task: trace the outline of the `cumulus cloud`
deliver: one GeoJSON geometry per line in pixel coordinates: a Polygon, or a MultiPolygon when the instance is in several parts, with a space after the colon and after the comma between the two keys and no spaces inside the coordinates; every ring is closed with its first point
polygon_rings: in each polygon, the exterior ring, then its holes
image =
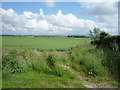
{"type": "Polygon", "coordinates": [[[80,19],[75,16],[71,13],[64,15],[60,9],[56,14],[46,15],[44,15],[44,13],[42,9],[40,9],[40,13],[38,14],[30,12],[25,11],[22,15],[19,15],[12,9],[5,10],[1,8],[0,10],[2,13],[2,34],[10,34],[25,35],[23,34],[32,35],[30,34],[39,35],[60,35],[77,34],[81,34],[79,35],[87,34],[89,33],[89,29],[90,30],[95,26],[95,22],[91,20],[88,20],[80,19]]]}
{"type": "MultiPolygon", "coordinates": [[[[24,11],[22,15],[19,15],[12,9],[5,10],[1,8],[0,9],[1,14],[0,15],[2,15],[2,20],[0,20],[0,24],[2,24],[2,34],[21,34],[21,35],[25,34],[44,35],[60,35],[77,34],[81,34],[81,35],[90,33],[89,32],[89,30],[93,29],[94,26],[98,26],[99,27],[105,31],[111,34],[118,34],[118,13],[117,6],[118,6],[116,2],[80,2],[82,8],[84,8],[84,11],[79,13],[81,14],[79,15],[88,16],[92,16],[96,18],[96,21],[82,19],[78,18],[74,15],[71,13],[64,15],[60,9],[56,14],[46,15],[44,14],[43,9],[40,9],[40,10],[39,14],[30,12],[28,11],[24,11]]],[[[54,0],[49,0],[45,2],[48,3],[52,3],[51,5],[47,4],[45,4],[49,6],[47,7],[54,7],[55,5],[55,4],[54,0]]]]}

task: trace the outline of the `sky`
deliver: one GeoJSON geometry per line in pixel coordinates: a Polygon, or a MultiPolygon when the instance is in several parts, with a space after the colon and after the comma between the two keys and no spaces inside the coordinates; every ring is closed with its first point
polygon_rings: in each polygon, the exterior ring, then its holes
{"type": "Polygon", "coordinates": [[[112,35],[117,35],[118,33],[118,7],[117,2],[2,2],[2,6],[0,9],[1,14],[0,14],[2,17],[0,21],[0,23],[2,26],[2,34],[13,35],[88,35],[90,30],[91,30],[95,27],[99,27],[102,30],[112,35]]]}

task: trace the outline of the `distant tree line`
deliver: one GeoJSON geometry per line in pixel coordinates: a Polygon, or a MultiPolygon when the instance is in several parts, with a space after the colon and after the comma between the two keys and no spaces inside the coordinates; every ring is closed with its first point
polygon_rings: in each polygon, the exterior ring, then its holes
{"type": "Polygon", "coordinates": [[[52,35],[0,35],[3,36],[11,36],[15,37],[20,36],[22,37],[25,36],[38,37],[64,37],[77,38],[89,38],[87,36],[81,35],[72,35],[64,36],[52,35]]]}
{"type": "Polygon", "coordinates": [[[79,38],[89,38],[86,36],[80,35],[82,36],[78,35],[68,35],[67,37],[79,38]]]}

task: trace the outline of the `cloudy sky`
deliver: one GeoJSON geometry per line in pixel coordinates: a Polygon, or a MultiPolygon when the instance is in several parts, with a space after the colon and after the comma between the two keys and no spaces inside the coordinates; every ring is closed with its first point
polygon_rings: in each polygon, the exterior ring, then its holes
{"type": "Polygon", "coordinates": [[[91,30],[95,27],[94,26],[98,27],[112,35],[117,35],[118,33],[118,3],[116,2],[2,2],[2,8],[0,8],[0,11],[2,16],[2,20],[0,20],[0,24],[2,25],[2,34],[17,35],[88,35],[90,30],[91,30]]]}

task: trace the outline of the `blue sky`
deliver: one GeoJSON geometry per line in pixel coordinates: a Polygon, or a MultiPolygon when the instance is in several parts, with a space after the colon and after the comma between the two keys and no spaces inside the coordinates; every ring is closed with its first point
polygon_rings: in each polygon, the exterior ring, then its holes
{"type": "Polygon", "coordinates": [[[47,5],[43,2],[3,2],[2,4],[2,8],[6,9],[6,10],[11,8],[16,12],[19,14],[23,14],[24,11],[32,11],[30,12],[39,14],[39,11],[41,7],[44,11],[44,13],[45,15],[56,14],[58,10],[62,10],[62,13],[65,14],[71,13],[77,17],[80,18],[94,20],[94,21],[96,20],[93,16],[83,15],[82,15],[79,13],[85,10],[85,8],[82,8],[80,4],[76,2],[56,2],[54,7],[50,7],[46,6],[47,5]]]}
{"type": "Polygon", "coordinates": [[[118,34],[118,29],[117,31],[118,25],[118,18],[117,3],[115,2],[50,2],[52,3],[46,2],[2,2],[2,8],[0,8],[0,12],[2,12],[2,19],[0,22],[1,24],[2,22],[2,34],[6,34],[23,35],[32,35],[30,34],[37,35],[74,35],[88,35],[90,30],[91,30],[95,27],[94,26],[98,27],[102,30],[109,33],[109,34],[114,35],[118,34]]]}

